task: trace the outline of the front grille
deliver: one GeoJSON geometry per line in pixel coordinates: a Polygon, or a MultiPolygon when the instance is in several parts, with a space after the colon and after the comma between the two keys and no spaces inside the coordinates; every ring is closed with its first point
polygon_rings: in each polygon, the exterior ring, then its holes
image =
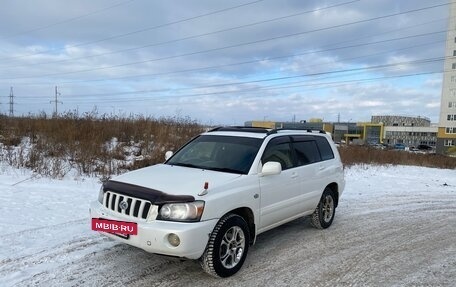
{"type": "Polygon", "coordinates": [[[136,218],[146,219],[152,206],[151,202],[146,200],[132,197],[110,191],[105,191],[103,198],[103,205],[110,210],[114,211],[121,214],[136,218]],[[120,203],[124,201],[128,203],[127,209],[123,209],[120,207],[120,203]]]}

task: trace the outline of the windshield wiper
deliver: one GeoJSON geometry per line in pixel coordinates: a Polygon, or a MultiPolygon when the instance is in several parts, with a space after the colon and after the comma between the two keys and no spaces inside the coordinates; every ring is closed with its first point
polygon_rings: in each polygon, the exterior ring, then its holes
{"type": "Polygon", "coordinates": [[[179,162],[175,163],[167,163],[171,165],[178,166],[187,167],[200,169],[207,170],[217,171],[231,173],[241,174],[245,174],[246,173],[240,170],[229,168],[210,167],[202,166],[198,166],[193,164],[187,163],[182,163],[179,162]]]}
{"type": "Polygon", "coordinates": [[[209,167],[208,167],[205,169],[216,171],[231,173],[242,174],[244,174],[244,172],[240,170],[228,168],[209,167]]]}

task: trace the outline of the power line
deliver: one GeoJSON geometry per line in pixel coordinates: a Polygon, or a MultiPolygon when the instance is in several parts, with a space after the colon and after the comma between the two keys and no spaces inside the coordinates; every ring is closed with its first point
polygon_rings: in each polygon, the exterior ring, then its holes
{"type": "MultiPolygon", "coordinates": [[[[330,47],[330,48],[308,51],[301,53],[291,54],[279,56],[239,62],[195,68],[165,72],[134,75],[96,79],[89,79],[58,82],[62,84],[82,83],[95,82],[108,81],[133,78],[136,79],[142,77],[152,77],[175,74],[181,73],[196,72],[214,69],[257,63],[262,62],[266,60],[269,61],[296,57],[311,54],[327,52],[345,49],[390,42],[395,41],[402,40],[448,32],[448,30],[439,31],[412,35],[395,38],[372,42],[368,42],[338,47],[338,45],[357,41],[366,38],[372,37],[369,35],[358,38],[336,43],[332,43],[323,47],[330,47]]],[[[424,25],[427,25],[431,23],[449,19],[447,18],[441,18],[441,19],[429,21],[415,25],[408,26],[404,28],[390,30],[386,32],[376,34],[375,36],[383,35],[424,25]]],[[[20,85],[48,85],[48,83],[20,83],[20,85]]],[[[407,48],[402,49],[394,49],[394,51],[406,50],[407,48]]],[[[410,47],[410,48],[422,46],[420,45],[415,45],[410,47]]],[[[446,40],[432,42],[434,43],[438,43],[446,40]]],[[[352,58],[348,58],[349,61],[352,58]]]]}
{"type": "MultiPolygon", "coordinates": [[[[171,89],[140,90],[125,92],[116,92],[92,94],[80,94],[66,95],[69,97],[99,97],[108,96],[110,97],[118,95],[131,95],[148,93],[152,93],[175,92],[179,90],[192,90],[223,87],[228,86],[236,86],[248,84],[252,84],[293,79],[326,75],[347,73],[352,72],[362,72],[382,69],[407,65],[418,64],[424,64],[442,61],[446,58],[453,58],[451,57],[437,57],[435,58],[429,58],[410,61],[405,61],[388,64],[376,65],[366,67],[345,69],[331,71],[327,71],[290,76],[286,76],[269,78],[247,81],[234,82],[201,86],[189,88],[171,89]]],[[[203,93],[203,95],[209,95],[214,93],[203,93]]],[[[232,93],[234,91],[228,91],[228,93],[232,93]]],[[[226,91],[221,93],[227,93],[226,91]]]]}
{"type": "Polygon", "coordinates": [[[164,45],[178,42],[202,37],[245,28],[286,19],[293,17],[299,16],[304,14],[313,13],[329,9],[346,5],[351,4],[355,2],[359,2],[361,0],[352,0],[352,1],[340,3],[311,10],[308,10],[288,15],[265,20],[243,25],[228,28],[214,31],[185,37],[162,42],[150,44],[119,50],[102,53],[86,56],[62,60],[30,64],[18,65],[3,67],[6,68],[15,68],[23,66],[30,66],[50,64],[69,62],[77,60],[86,59],[108,55],[120,53],[164,45]]]}
{"type": "Polygon", "coordinates": [[[7,36],[0,37],[0,39],[8,39],[27,34],[38,31],[47,29],[52,27],[82,19],[83,18],[104,12],[111,9],[124,5],[127,3],[135,1],[136,0],[126,0],[128,1],[123,1],[119,3],[109,6],[90,12],[86,14],[81,15],[63,20],[36,28],[20,32],[7,36]]]}
{"type": "MultiPolygon", "coordinates": [[[[311,88],[299,91],[303,92],[334,88],[344,86],[349,83],[359,84],[379,81],[411,77],[445,73],[450,71],[432,71],[428,72],[418,73],[390,76],[378,77],[339,81],[318,83],[314,84],[306,84],[291,86],[276,87],[278,86],[262,88],[264,87],[246,89],[235,91],[227,91],[191,94],[168,97],[164,96],[151,98],[130,98],[126,99],[110,100],[110,103],[119,103],[132,102],[151,101],[156,103],[165,101],[169,104],[174,105],[178,105],[181,103],[170,102],[169,99],[176,99],[202,97],[213,95],[219,95],[233,93],[239,94],[246,93],[250,93],[256,91],[293,88],[300,87],[304,87],[321,86],[319,87],[311,88]]],[[[95,101],[89,101],[85,100],[82,102],[76,101],[72,101],[72,103],[78,103],[79,106],[83,105],[105,103],[105,100],[95,101]]],[[[243,99],[247,99],[264,98],[268,96],[265,93],[260,95],[252,95],[245,97],[244,95],[243,99]]],[[[38,104],[42,102],[34,102],[34,104],[38,104]]],[[[271,96],[278,96],[276,95],[268,95],[271,96]]]]}
{"type": "MultiPolygon", "coordinates": [[[[299,75],[278,77],[270,78],[248,81],[234,82],[230,83],[218,84],[203,86],[192,88],[194,89],[213,88],[218,87],[249,84],[258,83],[292,79],[298,78],[318,76],[332,74],[345,73],[349,72],[362,71],[367,71],[388,68],[407,65],[414,64],[422,64],[434,62],[442,61],[447,57],[438,57],[436,58],[431,58],[411,61],[407,61],[389,64],[377,65],[367,67],[346,69],[313,73],[303,74],[299,75]]],[[[121,92],[115,93],[93,94],[88,94],[82,96],[86,96],[84,97],[93,96],[97,96],[110,95],[108,96],[117,95],[122,95],[144,93],[156,92],[158,91],[144,90],[143,91],[121,92]]],[[[81,95],[71,95],[72,97],[81,96],[81,95]]],[[[175,91],[173,90],[166,90],[169,91],[175,91]]]]}
{"type": "MultiPolygon", "coordinates": [[[[373,69],[378,69],[397,66],[415,64],[421,64],[430,63],[443,60],[445,58],[431,58],[387,64],[353,69],[349,69],[333,71],[325,71],[325,72],[309,74],[277,78],[259,79],[261,80],[224,83],[192,87],[165,89],[155,89],[141,90],[126,92],[120,92],[112,93],[114,92],[105,93],[78,95],[79,94],[67,95],[68,96],[74,97],[87,96],[103,96],[124,95],[131,94],[152,93],[175,92],[187,90],[193,90],[211,88],[223,86],[229,86],[247,84],[266,81],[277,80],[282,80],[290,78],[311,77],[322,76],[320,75],[354,72],[364,72],[364,70],[373,69]]],[[[428,43],[418,44],[400,49],[389,50],[371,54],[352,57],[341,59],[338,61],[345,61],[382,55],[386,53],[395,52],[412,48],[419,48],[436,43],[434,42],[426,42],[428,43]]],[[[321,64],[317,64],[310,66],[305,66],[308,68],[315,66],[321,67],[321,64]]],[[[36,97],[26,97],[25,98],[33,99],[36,97]]],[[[346,76],[345,74],[341,76],[346,76]]]]}
{"type": "MultiPolygon", "coordinates": [[[[151,77],[175,74],[181,73],[196,72],[214,69],[244,65],[249,64],[258,63],[266,60],[269,61],[295,57],[301,56],[309,54],[326,52],[345,49],[377,44],[400,40],[402,40],[448,32],[447,30],[426,33],[400,37],[373,42],[360,43],[352,45],[333,48],[332,46],[337,46],[341,44],[355,42],[365,38],[370,38],[372,35],[366,35],[362,37],[341,42],[329,44],[323,47],[330,47],[324,49],[302,52],[304,53],[291,54],[279,56],[239,62],[210,66],[165,72],[134,75],[127,76],[96,79],[89,79],[66,81],[59,81],[60,84],[86,83],[91,82],[100,82],[133,78],[136,79],[142,77],[151,77]]],[[[421,26],[448,19],[447,17],[435,20],[429,21],[415,25],[407,26],[403,28],[390,30],[385,32],[376,34],[375,36],[384,35],[403,30],[414,28],[421,26]]],[[[22,85],[48,85],[48,83],[19,83],[22,85]]],[[[393,51],[399,51],[405,49],[396,49],[393,51]]],[[[439,41],[433,42],[438,44],[439,41]]]]}
{"type": "Polygon", "coordinates": [[[0,59],[0,61],[11,59],[15,59],[20,58],[52,52],[60,51],[65,49],[79,47],[93,44],[110,40],[124,37],[144,32],[161,28],[193,20],[204,17],[221,13],[250,5],[265,1],[266,0],[258,0],[254,1],[214,11],[187,18],[182,19],[166,23],[150,27],[141,29],[126,33],[108,37],[93,41],[85,42],[77,44],[67,46],[64,48],[55,49],[51,49],[30,54],[13,57],[0,59]]]}
{"type": "MultiPolygon", "coordinates": [[[[224,91],[201,93],[196,93],[169,97],[165,96],[150,98],[139,98],[117,99],[108,100],[111,103],[140,102],[145,101],[150,101],[154,102],[166,100],[168,103],[170,99],[189,98],[200,97],[214,95],[220,95],[233,93],[237,94],[268,90],[293,88],[311,86],[323,86],[299,91],[308,91],[325,89],[343,86],[349,83],[364,83],[376,81],[381,81],[385,80],[419,76],[437,74],[448,72],[449,71],[432,71],[430,72],[416,73],[410,74],[389,76],[368,78],[330,82],[296,85],[292,86],[270,87],[262,87],[245,89],[234,91],[224,91]]],[[[83,104],[105,103],[105,100],[95,101],[88,101],[84,100],[83,104]]],[[[245,97],[242,99],[264,98],[265,94],[245,97]]],[[[73,103],[79,103],[79,101],[73,101],[73,103]]]]}
{"type": "Polygon", "coordinates": [[[32,78],[37,78],[66,75],[72,74],[95,71],[116,68],[140,64],[176,58],[201,54],[233,48],[266,42],[276,40],[308,34],[352,25],[368,22],[376,20],[383,19],[405,14],[431,9],[438,7],[449,5],[448,3],[444,3],[446,4],[441,4],[400,12],[357,21],[327,27],[311,30],[274,37],[253,41],[236,44],[222,47],[215,48],[193,52],[159,58],[139,61],[121,64],[89,69],[67,72],[56,73],[37,76],[32,76],[9,78],[0,78],[0,80],[10,80],[32,78]]]}

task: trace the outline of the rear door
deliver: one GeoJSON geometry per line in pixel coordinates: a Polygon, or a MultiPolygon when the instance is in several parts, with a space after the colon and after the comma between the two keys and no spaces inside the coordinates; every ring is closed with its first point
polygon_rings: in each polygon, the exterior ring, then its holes
{"type": "Polygon", "coordinates": [[[325,186],[323,178],[323,168],[321,160],[321,155],[317,144],[316,137],[310,135],[308,136],[299,135],[297,136],[292,136],[292,145],[296,155],[299,177],[302,179],[300,189],[301,187],[301,193],[299,199],[299,201],[302,206],[301,212],[306,213],[310,213],[314,211],[320,199],[325,186]]]}

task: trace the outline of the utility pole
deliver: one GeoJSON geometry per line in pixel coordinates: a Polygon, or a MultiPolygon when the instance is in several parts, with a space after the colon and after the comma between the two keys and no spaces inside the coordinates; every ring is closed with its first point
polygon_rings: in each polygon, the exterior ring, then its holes
{"type": "Polygon", "coordinates": [[[12,117],[14,116],[14,98],[13,87],[10,88],[9,105],[9,116],[12,117]]]}
{"type": "Polygon", "coordinates": [[[58,89],[56,85],[55,88],[55,99],[54,101],[50,101],[50,103],[55,103],[54,117],[57,117],[58,115],[58,103],[63,104],[63,102],[59,101],[58,100],[58,96],[62,95],[60,93],[59,91],[58,93],[58,89]]]}

